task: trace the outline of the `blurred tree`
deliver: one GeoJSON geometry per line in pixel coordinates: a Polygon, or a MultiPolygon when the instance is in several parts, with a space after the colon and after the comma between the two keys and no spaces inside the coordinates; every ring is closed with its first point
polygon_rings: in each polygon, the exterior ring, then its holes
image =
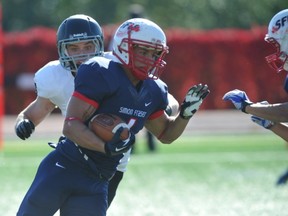
{"type": "Polygon", "coordinates": [[[267,25],[272,16],[277,12],[287,7],[287,2],[282,0],[257,0],[253,1],[249,0],[156,0],[133,0],[104,0],[47,0],[3,0],[2,4],[3,10],[3,27],[4,31],[16,31],[26,29],[36,25],[39,25],[56,28],[62,20],[71,15],[77,13],[83,13],[93,17],[102,25],[121,22],[128,18],[127,13],[130,4],[134,3],[138,3],[143,5],[149,18],[156,22],[163,28],[174,27],[178,27],[200,29],[227,28],[249,28],[253,25],[267,25]]]}

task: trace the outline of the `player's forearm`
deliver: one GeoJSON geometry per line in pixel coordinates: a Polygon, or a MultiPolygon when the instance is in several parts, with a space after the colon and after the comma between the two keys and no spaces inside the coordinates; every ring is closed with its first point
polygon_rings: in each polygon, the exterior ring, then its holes
{"type": "Polygon", "coordinates": [[[37,97],[37,99],[32,102],[22,111],[21,111],[17,117],[16,122],[16,124],[21,121],[25,119],[32,121],[35,126],[39,125],[55,108],[55,106],[50,100],[45,98],[37,97]]]}
{"type": "Polygon", "coordinates": [[[169,144],[173,142],[180,137],[183,132],[185,129],[189,121],[184,119],[179,116],[178,117],[173,120],[175,121],[170,121],[166,128],[158,138],[161,142],[165,144],[169,144]]]}
{"type": "Polygon", "coordinates": [[[270,129],[272,132],[279,136],[283,139],[288,142],[288,126],[282,123],[275,123],[270,129]]]}
{"type": "Polygon", "coordinates": [[[245,111],[250,114],[275,122],[288,122],[288,103],[278,104],[274,104],[264,105],[262,104],[256,103],[246,107],[245,111]]]}
{"type": "Polygon", "coordinates": [[[94,151],[98,151],[104,153],[105,153],[104,144],[104,142],[99,138],[85,125],[79,120],[75,119],[66,119],[64,123],[63,129],[63,133],[67,138],[71,140],[78,145],[84,148],[86,148],[94,151]]]}

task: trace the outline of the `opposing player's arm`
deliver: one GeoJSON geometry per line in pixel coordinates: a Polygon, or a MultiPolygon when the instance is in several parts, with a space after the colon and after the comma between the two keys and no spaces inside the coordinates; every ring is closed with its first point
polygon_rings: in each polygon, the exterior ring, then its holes
{"type": "MultiPolygon", "coordinates": [[[[288,128],[287,124],[274,122],[271,121],[257,116],[251,116],[251,118],[252,122],[253,122],[266,129],[270,130],[274,133],[279,136],[283,139],[287,141],[288,141],[288,128]]],[[[262,103],[263,105],[263,102],[262,103]]]]}
{"type": "Polygon", "coordinates": [[[55,108],[55,106],[49,99],[41,97],[38,96],[35,100],[28,105],[23,111],[21,111],[17,117],[16,122],[16,124],[20,121],[24,119],[28,119],[33,122],[34,125],[36,126],[43,121],[43,119],[49,115],[55,108]]]}
{"type": "Polygon", "coordinates": [[[16,119],[15,127],[15,131],[18,137],[24,140],[30,137],[34,130],[37,125],[44,120],[44,118],[50,114],[55,108],[55,106],[49,99],[41,97],[38,96],[34,101],[27,106],[24,110],[20,112],[16,119]]]}
{"type": "Polygon", "coordinates": [[[279,136],[283,139],[288,142],[288,126],[286,124],[280,123],[276,123],[272,126],[271,126],[270,130],[274,133],[279,136]]]}
{"type": "Polygon", "coordinates": [[[246,107],[246,112],[260,117],[265,119],[270,120],[274,122],[288,122],[288,102],[284,103],[274,104],[269,104],[267,105],[258,103],[254,103],[246,107]]]}
{"type": "Polygon", "coordinates": [[[223,96],[223,100],[227,101],[230,100],[234,105],[236,109],[240,110],[245,113],[248,113],[261,118],[275,122],[288,122],[288,102],[284,103],[272,104],[264,103],[260,102],[254,103],[249,99],[245,91],[239,90],[240,89],[235,89],[233,90],[228,92],[223,96]]]}

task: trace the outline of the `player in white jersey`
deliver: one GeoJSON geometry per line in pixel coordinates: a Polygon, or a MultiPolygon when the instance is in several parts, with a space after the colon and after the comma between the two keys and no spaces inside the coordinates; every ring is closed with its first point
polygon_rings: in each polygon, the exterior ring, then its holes
{"type": "MultiPolygon", "coordinates": [[[[114,56],[108,52],[104,54],[104,48],[103,35],[100,25],[92,18],[85,15],[73,15],[63,21],[59,27],[57,33],[57,43],[59,56],[59,60],[52,61],[48,63],[36,72],[34,79],[37,95],[36,99],[22,111],[21,111],[16,120],[15,130],[18,137],[24,140],[29,138],[37,126],[57,107],[61,110],[62,115],[65,116],[68,102],[74,90],[74,79],[78,66],[83,62],[91,57],[103,55],[107,58],[111,58],[114,56]]],[[[116,193],[117,188],[122,178],[127,166],[131,152],[126,152],[117,168],[117,171],[114,177],[110,180],[109,184],[108,203],[110,205],[116,193]]],[[[171,115],[175,115],[178,111],[178,103],[172,95],[169,95],[169,106],[167,112],[171,115]]]]}
{"type": "Polygon", "coordinates": [[[50,62],[40,69],[35,75],[34,81],[36,86],[37,98],[18,115],[16,122],[15,130],[18,137],[24,140],[29,138],[38,124],[57,107],[59,107],[63,115],[65,115],[67,103],[74,89],[74,78],[79,65],[90,58],[96,56],[103,55],[104,46],[102,29],[98,23],[91,17],[84,15],[73,15],[64,20],[59,27],[57,33],[57,44],[59,56],[59,60],[57,60],[50,62]]]}
{"type": "Polygon", "coordinates": [[[64,68],[61,64],[59,60],[55,60],[50,62],[43,67],[35,74],[34,81],[37,88],[37,93],[36,104],[37,106],[37,100],[43,100],[48,99],[47,103],[53,103],[53,110],[57,106],[61,111],[62,115],[65,116],[66,114],[66,110],[68,101],[74,89],[74,76],[71,71],[64,68]]]}

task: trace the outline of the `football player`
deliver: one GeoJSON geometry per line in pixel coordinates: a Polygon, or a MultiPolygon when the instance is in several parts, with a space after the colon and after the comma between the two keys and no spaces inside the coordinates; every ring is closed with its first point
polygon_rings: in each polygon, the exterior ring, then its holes
{"type": "MultiPolygon", "coordinates": [[[[24,140],[28,139],[34,131],[36,126],[39,125],[57,106],[61,111],[62,115],[65,116],[68,102],[74,90],[74,78],[80,64],[92,57],[105,55],[108,58],[112,55],[108,53],[104,53],[104,46],[102,29],[94,19],[86,15],[78,14],[69,17],[62,22],[57,31],[57,44],[59,56],[59,60],[51,61],[40,69],[35,75],[34,79],[37,92],[37,98],[19,114],[16,120],[15,130],[18,137],[24,140]]],[[[110,205],[115,196],[119,184],[123,177],[123,175],[127,168],[128,161],[130,157],[130,152],[127,152],[121,161],[117,168],[117,171],[109,183],[108,194],[108,205],[110,205]]],[[[169,94],[169,105],[166,110],[171,115],[177,114],[178,108],[178,102],[173,96],[169,94]]],[[[49,143],[52,147],[57,145],[53,143],[49,143]]],[[[63,139],[64,137],[59,138],[63,139]]]]}
{"type": "MultiPolygon", "coordinates": [[[[267,101],[254,103],[248,98],[246,92],[236,89],[226,93],[223,98],[225,100],[230,100],[238,110],[251,114],[251,120],[267,129],[272,131],[283,139],[288,142],[288,126],[284,123],[288,121],[288,102],[283,103],[269,104],[267,101]]],[[[283,71],[288,73],[288,9],[286,9],[281,11],[274,15],[269,24],[268,28],[268,32],[265,37],[265,41],[272,45],[275,49],[275,53],[272,54],[266,57],[266,61],[271,67],[274,70],[278,73],[283,71]]],[[[287,182],[288,178],[288,170],[282,175],[281,175],[276,184],[283,184],[287,182]]],[[[287,82],[285,79],[284,89],[287,90],[287,82]]]]}
{"type": "Polygon", "coordinates": [[[61,216],[70,215],[106,215],[108,183],[117,170],[117,166],[123,157],[123,153],[129,151],[134,143],[135,136],[144,126],[150,131],[163,143],[171,143],[181,135],[191,118],[200,107],[203,101],[209,93],[208,85],[197,84],[191,87],[184,99],[176,116],[170,117],[165,112],[168,102],[168,87],[159,78],[165,67],[164,56],[169,52],[166,43],[166,37],[162,29],[155,23],[146,19],[136,18],[125,21],[117,30],[114,37],[112,59],[97,56],[81,64],[78,70],[75,80],[75,89],[68,105],[67,112],[63,128],[63,133],[67,138],[57,145],[57,148],[45,157],[40,164],[34,180],[19,209],[19,215],[27,214],[32,215],[52,215],[60,208],[61,216]],[[87,126],[90,119],[97,113],[110,113],[120,116],[130,127],[129,139],[120,140],[120,134],[123,128],[119,128],[110,142],[104,142],[95,135],[87,126]]]}
{"type": "Polygon", "coordinates": [[[74,78],[80,64],[85,61],[94,56],[103,55],[104,51],[103,36],[102,30],[98,23],[92,18],[88,16],[80,14],[71,16],[63,21],[59,27],[57,33],[57,43],[59,59],[48,63],[36,72],[34,79],[37,96],[35,100],[22,111],[18,115],[16,120],[15,131],[18,137],[23,140],[28,139],[33,132],[36,126],[42,122],[57,106],[65,117],[66,111],[68,101],[74,89],[74,78]]]}

